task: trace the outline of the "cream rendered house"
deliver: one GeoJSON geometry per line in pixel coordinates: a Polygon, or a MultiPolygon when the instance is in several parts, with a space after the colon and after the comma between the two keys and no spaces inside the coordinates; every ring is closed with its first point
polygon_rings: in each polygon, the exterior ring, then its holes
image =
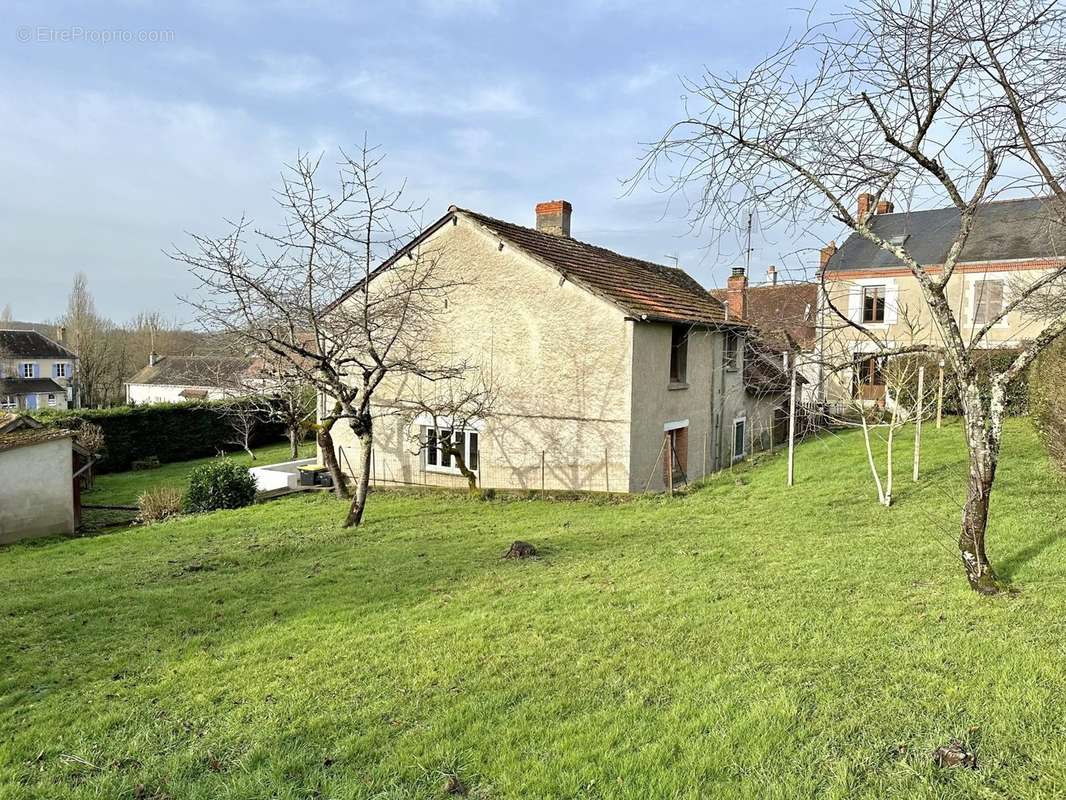
{"type": "MultiPolygon", "coordinates": [[[[893,256],[854,232],[838,250],[833,244],[822,250],[825,292],[821,298],[818,351],[823,362],[848,364],[848,369],[828,374],[825,384],[826,399],[833,403],[852,400],[877,401],[885,397],[884,360],[873,355],[877,346],[859,331],[844,324],[829,308],[828,300],[852,321],[876,333],[889,348],[922,341],[939,345],[944,340],[931,317],[915,276],[893,256]]],[[[1010,303],[1014,292],[1066,262],[1066,233],[1040,199],[990,202],[979,209],[975,225],[946,291],[965,339],[970,340],[1010,303]]],[[[958,231],[958,213],[955,208],[895,213],[891,203],[881,202],[870,224],[875,233],[903,245],[918,262],[936,276],[958,231]]],[[[1014,349],[1041,332],[1046,321],[1025,309],[1015,309],[992,327],[979,346],[991,349],[1014,349]]],[[[859,195],[860,214],[874,201],[871,195],[859,195]]]]}
{"type": "Polygon", "coordinates": [[[77,354],[36,330],[20,329],[0,329],[0,412],[11,411],[73,408],[77,406],[76,370],[77,354]]]}
{"type": "MultiPolygon", "coordinates": [[[[460,442],[481,486],[496,488],[635,492],[695,480],[747,454],[757,408],[743,389],[745,322],[729,319],[726,308],[682,270],[633,259],[570,237],[571,206],[565,200],[538,204],[536,230],[454,207],[384,266],[379,275],[413,248],[431,248],[438,254],[441,273],[465,284],[449,297],[448,308],[435,327],[436,348],[489,370],[499,393],[490,416],[467,424],[466,430],[440,432],[460,442]]],[[[413,381],[395,381],[379,390],[371,477],[374,484],[463,485],[458,469],[430,442],[437,433],[431,420],[398,412],[413,391],[413,381]]],[[[359,443],[343,420],[333,430],[341,468],[354,475],[359,443]]]]}

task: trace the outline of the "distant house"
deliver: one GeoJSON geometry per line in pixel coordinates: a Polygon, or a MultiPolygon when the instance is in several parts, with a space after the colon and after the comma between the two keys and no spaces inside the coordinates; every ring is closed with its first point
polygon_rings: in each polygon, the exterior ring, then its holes
{"type": "Polygon", "coordinates": [[[80,523],[80,473],[89,463],[88,454],[75,443],[73,431],[44,427],[30,418],[0,413],[0,543],[8,543],[31,537],[73,533],[80,523]]]}
{"type": "MultiPolygon", "coordinates": [[[[461,486],[463,479],[438,437],[445,436],[460,444],[482,487],[637,492],[693,481],[747,455],[754,432],[772,424],[772,405],[744,390],[746,321],[728,317],[726,307],[683,270],[633,258],[571,238],[571,205],[563,200],[538,204],[534,229],[454,207],[381,267],[375,280],[422,247],[437,253],[442,278],[462,285],[427,335],[427,345],[491,372],[500,394],[488,419],[470,421],[459,430],[441,429],[424,414],[406,413],[420,390],[416,379],[398,378],[379,388],[372,481],[461,486]]],[[[350,473],[359,462],[359,442],[343,420],[332,431],[341,467],[350,473]]],[[[322,396],[320,410],[330,402],[322,396]]]]}
{"type": "Polygon", "coordinates": [[[78,406],[76,380],[77,356],[65,346],[36,330],[8,329],[0,329],[0,410],[33,410],[47,408],[65,409],[78,406]]]}
{"type": "Polygon", "coordinates": [[[149,357],[149,363],[132,377],[126,385],[126,401],[131,404],[140,404],[166,402],[181,402],[193,400],[215,400],[234,396],[243,382],[242,378],[252,366],[252,360],[247,358],[219,356],[193,356],[171,355],[162,356],[152,353],[149,357]]]}
{"type": "Polygon", "coordinates": [[[816,357],[819,286],[814,282],[778,282],[777,269],[772,266],[767,270],[767,282],[750,286],[744,268],[735,268],[727,283],[727,288],[713,291],[714,296],[728,304],[734,316],[748,321],[754,329],[754,335],[748,338],[749,345],[760,358],[752,361],[773,361],[787,374],[790,357],[795,356],[801,381],[801,399],[813,402],[820,380],[818,361],[816,357]]]}
{"type": "MultiPolygon", "coordinates": [[[[838,249],[833,242],[821,251],[820,268],[826,289],[820,305],[820,355],[823,362],[835,362],[841,367],[827,377],[825,390],[828,401],[881,402],[886,396],[885,358],[877,354],[878,344],[855,326],[862,326],[892,347],[918,343],[941,344],[944,339],[925,301],[921,287],[909,268],[892,254],[855,232],[838,249]],[[853,324],[843,323],[830,303],[853,324]]],[[[976,346],[987,349],[1017,349],[1043,331],[1048,319],[1022,305],[1011,309],[1011,303],[1026,286],[1066,262],[1066,230],[1046,198],[994,201],[978,206],[973,227],[945,291],[965,341],[988,329],[976,346]]],[[[903,247],[937,279],[960,227],[957,207],[897,212],[890,201],[876,201],[873,195],[865,193],[858,196],[856,214],[873,213],[868,224],[873,233],[903,247]]]]}

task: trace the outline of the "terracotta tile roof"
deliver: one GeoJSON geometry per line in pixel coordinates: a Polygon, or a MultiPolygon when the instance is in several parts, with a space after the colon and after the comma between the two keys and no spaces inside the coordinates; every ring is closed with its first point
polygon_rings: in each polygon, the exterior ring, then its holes
{"type": "MultiPolygon", "coordinates": [[[[748,287],[747,321],[757,328],[760,338],[772,347],[782,350],[789,349],[788,340],[789,335],[806,352],[812,351],[815,345],[818,284],[810,282],[748,287]]],[[[711,293],[720,300],[726,301],[726,289],[716,289],[711,293]]]]}
{"type": "Polygon", "coordinates": [[[724,306],[683,270],[633,258],[568,237],[554,235],[506,222],[458,207],[457,212],[469,217],[517,247],[552,266],[567,278],[620,307],[633,317],[661,321],[718,325],[727,322],[724,306]]]}

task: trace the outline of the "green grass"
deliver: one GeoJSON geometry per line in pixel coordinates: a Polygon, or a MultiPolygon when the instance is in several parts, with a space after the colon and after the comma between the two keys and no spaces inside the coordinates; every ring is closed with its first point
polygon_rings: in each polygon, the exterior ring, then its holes
{"type": "Polygon", "coordinates": [[[786,491],[781,457],[738,475],[724,474],[690,495],[617,504],[504,500],[486,503],[458,496],[374,494],[363,529],[350,533],[337,529],[344,508],[326,494],[297,496],[254,507],[93,538],[27,543],[0,550],[0,796],[7,798],[440,798],[445,774],[456,772],[477,798],[1044,798],[1066,794],[1066,497],[1028,425],[1011,423],[994,503],[990,555],[1018,592],[991,599],[976,597],[965,585],[954,544],[963,462],[960,427],[928,432],[924,482],[912,485],[904,443],[894,509],[878,507],[855,434],[806,443],[797,451],[798,486],[786,491]],[[931,750],[955,737],[977,752],[979,770],[937,770],[930,762],[931,750]],[[503,561],[498,557],[516,537],[543,548],[535,561],[503,561]]]}
{"type": "MultiPolygon", "coordinates": [[[[213,457],[195,460],[165,464],[156,469],[106,474],[98,476],[92,489],[83,494],[83,503],[99,505],[136,505],[138,496],[147,489],[160,486],[185,487],[190,473],[194,468],[213,459],[213,457]]],[[[243,451],[230,452],[226,455],[234,461],[249,466],[259,466],[291,460],[288,442],[281,442],[254,449],[256,457],[254,461],[243,451]]],[[[305,442],[300,447],[301,458],[312,457],[316,452],[314,442],[305,442]]]]}

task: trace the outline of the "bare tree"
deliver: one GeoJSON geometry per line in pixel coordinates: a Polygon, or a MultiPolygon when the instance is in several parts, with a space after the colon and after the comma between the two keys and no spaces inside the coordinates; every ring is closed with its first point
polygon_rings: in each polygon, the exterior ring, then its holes
{"type": "Polygon", "coordinates": [[[219,412],[228,425],[231,435],[226,443],[240,448],[246,452],[254,462],[256,457],[251,445],[261,420],[261,406],[249,397],[231,397],[228,401],[219,406],[219,412]]]}
{"type": "Polygon", "coordinates": [[[294,460],[298,458],[300,441],[313,424],[316,410],[316,390],[308,376],[291,370],[289,359],[281,359],[269,352],[266,357],[256,358],[252,367],[242,378],[248,401],[256,407],[259,418],[265,422],[279,423],[285,427],[290,450],[290,457],[294,460]]]}
{"type": "Polygon", "coordinates": [[[75,276],[69,297],[67,309],[60,322],[66,328],[68,340],[78,357],[75,378],[83,404],[87,406],[104,406],[116,401],[122,394],[122,365],[125,359],[124,342],[111,320],[98,313],[84,273],[78,272],[75,276]]]}
{"type": "Polygon", "coordinates": [[[1007,389],[1043,349],[1066,330],[1066,313],[1061,312],[1023,346],[1010,366],[982,382],[975,358],[994,326],[1029,298],[1066,278],[1066,260],[1035,277],[987,323],[966,334],[946,295],[982,205],[1005,192],[1046,197],[1047,227],[1060,231],[1066,220],[1063,157],[1066,152],[1061,124],[1066,102],[1066,16],[1054,0],[860,0],[852,11],[826,25],[811,25],[743,76],[706,74],[688,83],[686,115],[649,149],[638,178],[650,176],[692,199],[691,217],[719,235],[736,229],[753,202],[767,215],[805,231],[831,217],[898,259],[915,277],[938,338],[934,344],[896,344],[843,314],[831,301],[829,312],[864,336],[882,357],[933,350],[942,353],[957,380],[969,454],[969,485],[958,545],[968,582],[979,593],[995,593],[999,587],[985,548],[990,498],[1000,454],[1007,389]],[[923,264],[904,242],[880,237],[870,224],[879,201],[908,198],[914,207],[946,201],[957,210],[957,228],[942,264],[923,264]],[[870,209],[858,214],[848,200],[863,189],[874,194],[870,209]]]}
{"type": "Polygon", "coordinates": [[[478,446],[471,447],[469,458],[465,446],[471,432],[476,436],[493,413],[498,392],[492,378],[471,368],[468,374],[423,385],[416,398],[404,404],[404,414],[412,423],[422,419],[422,424],[411,426],[417,454],[426,451],[429,457],[438,458],[442,465],[454,462],[461,475],[467,480],[469,493],[476,494],[478,490],[478,446]]]}
{"type": "Polygon", "coordinates": [[[0,313],[0,322],[9,322],[13,320],[13,312],[10,303],[6,303],[0,313]]]}
{"type": "Polygon", "coordinates": [[[242,217],[221,238],[193,235],[193,249],[175,251],[171,256],[187,265],[200,282],[199,296],[188,299],[204,327],[244,343],[246,351],[276,357],[287,377],[307,379],[321,397],[317,426],[318,443],[339,497],[349,496],[348,481],[338,462],[332,431],[341,420],[349,426],[361,445],[358,481],[344,526],[359,525],[366,505],[373,440],[372,396],[385,379],[391,375],[410,374],[432,379],[448,377],[461,368],[445,364],[427,345],[431,321],[444,307],[451,284],[437,276],[438,253],[431,248],[411,244],[418,230],[418,207],[405,202],[402,189],[389,189],[382,178],[382,155],[365,143],[353,157],[341,151],[335,185],[328,187],[320,172],[321,159],[301,154],[283,173],[277,197],[285,222],[276,233],[255,228],[242,217]]]}

